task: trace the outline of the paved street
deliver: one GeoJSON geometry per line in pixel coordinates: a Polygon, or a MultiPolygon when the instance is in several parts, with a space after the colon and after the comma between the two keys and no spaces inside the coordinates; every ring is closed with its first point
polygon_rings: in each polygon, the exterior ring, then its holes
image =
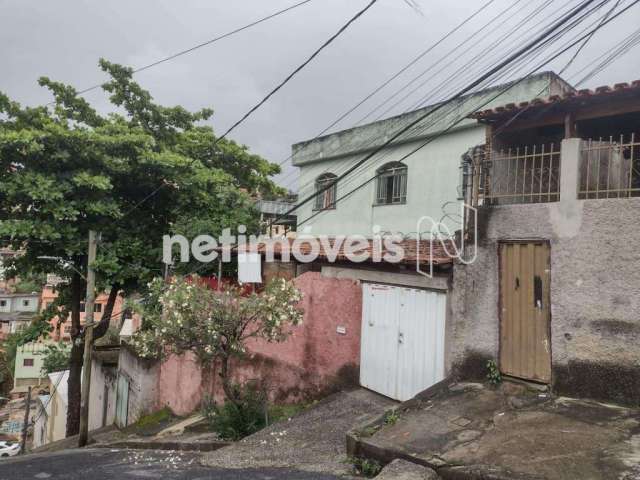
{"type": "Polygon", "coordinates": [[[183,452],[170,452],[130,450],[86,449],[88,450],[69,450],[57,453],[28,455],[0,461],[0,480],[59,480],[85,480],[168,479],[211,480],[334,480],[339,478],[331,475],[303,472],[293,470],[272,468],[248,469],[221,469],[213,467],[204,467],[200,465],[198,454],[183,452]]]}

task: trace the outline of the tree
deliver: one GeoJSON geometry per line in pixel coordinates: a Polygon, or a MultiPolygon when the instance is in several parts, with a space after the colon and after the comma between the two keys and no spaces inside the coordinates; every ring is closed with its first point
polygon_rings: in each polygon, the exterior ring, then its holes
{"type": "MultiPolygon", "coordinates": [[[[86,246],[89,229],[102,232],[96,265],[99,289],[109,291],[109,300],[94,333],[96,340],[107,331],[118,292],[143,291],[147,282],[161,271],[162,235],[174,232],[178,225],[196,225],[203,229],[218,229],[257,217],[250,194],[280,191],[269,178],[280,169],[231,140],[216,141],[212,127],[202,124],[214,113],[209,108],[192,113],[179,106],[167,107],[156,104],[149,93],[132,80],[133,70],[101,60],[99,65],[111,78],[102,87],[110,96],[111,103],[123,113],[101,115],[71,87],[43,77],[38,82],[54,95],[53,106],[23,107],[0,92],[0,245],[25,252],[9,261],[9,275],[56,273],[68,280],[59,287],[59,316],[64,321],[70,315],[72,344],[70,364],[67,436],[79,430],[80,380],[83,353],[80,304],[84,296],[85,284],[80,272],[86,271],[86,246]],[[60,257],[61,262],[42,261],[41,256],[60,257]]],[[[218,230],[199,231],[218,236],[218,230]]]]}
{"type": "Polygon", "coordinates": [[[233,386],[232,361],[246,354],[247,341],[253,338],[260,338],[270,342],[284,341],[290,333],[290,327],[301,324],[303,312],[297,305],[301,298],[301,294],[292,283],[282,279],[275,279],[268,284],[263,292],[243,296],[241,287],[227,287],[220,291],[212,290],[196,279],[190,281],[178,278],[167,284],[160,280],[153,281],[143,312],[144,326],[132,339],[132,344],[141,357],[158,358],[168,354],[181,354],[191,350],[204,366],[217,362],[220,367],[220,378],[226,398],[237,407],[241,404],[240,391],[233,386]]]}
{"type": "Polygon", "coordinates": [[[42,369],[42,374],[47,374],[66,370],[69,368],[70,354],[70,350],[64,343],[47,345],[44,354],[42,369]]]}

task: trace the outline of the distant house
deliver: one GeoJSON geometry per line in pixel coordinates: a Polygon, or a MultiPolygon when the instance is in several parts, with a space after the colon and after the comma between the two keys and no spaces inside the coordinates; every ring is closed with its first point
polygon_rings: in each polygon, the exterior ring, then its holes
{"type": "Polygon", "coordinates": [[[65,370],[48,374],[48,381],[50,385],[49,393],[41,394],[37,396],[35,415],[32,418],[34,423],[32,448],[37,448],[49,443],[64,439],[66,436],[66,427],[68,403],[68,386],[69,370],[65,370]]]}
{"type": "Polygon", "coordinates": [[[290,209],[294,207],[295,203],[294,199],[290,200],[260,200],[256,202],[256,207],[260,213],[260,221],[263,228],[262,233],[271,236],[284,236],[296,230],[296,213],[294,212],[287,214],[290,209]]]}
{"type": "MultiPolygon", "coordinates": [[[[60,340],[67,341],[71,339],[71,321],[70,316],[63,321],[58,317],[52,318],[50,322],[53,328],[52,337],[56,340],[60,340]]],[[[42,290],[41,297],[41,309],[44,310],[54,302],[58,295],[54,285],[47,283],[42,290]]],[[[118,295],[114,304],[113,313],[111,320],[111,325],[119,327],[121,322],[124,301],[122,296],[118,295]]],[[[99,293],[96,297],[94,307],[94,318],[96,321],[100,320],[101,315],[104,310],[108,300],[108,295],[105,293],[99,293]]],[[[85,320],[85,309],[83,301],[80,308],[80,324],[83,325],[85,320]]],[[[48,282],[55,280],[50,276],[48,276],[48,282]]]]}
{"type": "Polygon", "coordinates": [[[47,374],[42,372],[44,356],[48,343],[42,342],[31,342],[18,347],[16,352],[14,376],[14,387],[10,394],[17,396],[23,396],[27,391],[29,386],[42,389],[48,387],[48,379],[47,374]]]}
{"type": "Polygon", "coordinates": [[[38,313],[40,296],[39,293],[29,293],[25,294],[11,293],[0,293],[0,336],[4,338],[11,333],[15,333],[28,325],[38,313]]]}

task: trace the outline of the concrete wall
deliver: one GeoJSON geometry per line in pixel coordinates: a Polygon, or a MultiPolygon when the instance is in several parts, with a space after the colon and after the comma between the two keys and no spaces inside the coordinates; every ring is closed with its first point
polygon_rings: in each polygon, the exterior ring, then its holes
{"type": "MultiPolygon", "coordinates": [[[[561,201],[557,203],[503,206],[483,209],[479,218],[480,238],[478,258],[472,265],[455,265],[453,311],[454,321],[453,340],[454,360],[460,370],[469,373],[481,373],[485,358],[497,358],[499,345],[498,278],[498,241],[503,240],[526,239],[546,239],[551,244],[551,305],[552,383],[558,393],[625,402],[636,402],[640,395],[640,252],[637,247],[640,237],[640,225],[637,220],[640,198],[592,200],[575,200],[576,182],[566,155],[563,159],[561,201]]],[[[575,147],[575,139],[563,147],[575,147]]]]}
{"type": "MultiPolygon", "coordinates": [[[[258,381],[266,389],[273,400],[280,402],[297,401],[321,396],[342,386],[357,384],[359,371],[361,308],[361,288],[357,280],[349,279],[323,278],[319,272],[307,272],[296,278],[295,283],[305,296],[301,305],[305,312],[303,324],[293,328],[291,336],[283,343],[273,343],[257,340],[249,345],[249,357],[235,364],[236,382],[258,381]],[[338,327],[344,327],[347,333],[343,334],[337,332],[338,327]]],[[[215,368],[203,373],[198,363],[191,354],[168,358],[160,368],[158,407],[168,406],[176,413],[182,415],[197,409],[204,395],[211,395],[220,401],[223,397],[215,368]]]]}
{"type": "Polygon", "coordinates": [[[136,422],[139,418],[156,410],[157,406],[159,390],[158,391],[160,365],[156,362],[139,358],[127,347],[123,345],[120,351],[118,363],[118,374],[126,376],[129,380],[128,414],[127,421],[128,425],[136,422]]]}
{"type": "MultiPolygon", "coordinates": [[[[311,226],[311,233],[318,235],[357,234],[371,236],[373,225],[379,225],[382,230],[407,233],[416,232],[418,219],[426,215],[438,221],[444,216],[443,207],[447,202],[456,202],[460,196],[460,158],[469,148],[485,142],[485,128],[473,121],[465,119],[455,128],[436,139],[404,161],[408,166],[407,201],[405,205],[390,205],[374,206],[375,182],[371,182],[338,203],[336,209],[325,210],[300,227],[300,223],[315,213],[312,201],[297,210],[299,231],[311,226]]],[[[313,194],[315,179],[325,171],[338,175],[360,160],[375,147],[384,143],[389,137],[433,107],[417,111],[294,145],[293,150],[293,164],[300,167],[299,194],[301,199],[313,194]]],[[[553,75],[541,74],[519,84],[484,107],[485,102],[496,95],[496,89],[469,96],[444,109],[450,113],[422,132],[409,135],[366,162],[365,166],[338,183],[337,194],[339,198],[375,176],[377,169],[388,162],[399,160],[417,147],[455,122],[460,115],[481,108],[522,101],[559,92],[567,87],[553,75]]],[[[445,219],[445,223],[454,230],[461,227],[445,219]]]]}
{"type": "Polygon", "coordinates": [[[117,385],[117,375],[118,369],[117,365],[108,365],[94,359],[92,362],[91,383],[89,410],[89,430],[97,429],[114,423],[115,419],[116,391],[117,385]],[[106,407],[106,417],[105,414],[105,405],[106,407]]]}

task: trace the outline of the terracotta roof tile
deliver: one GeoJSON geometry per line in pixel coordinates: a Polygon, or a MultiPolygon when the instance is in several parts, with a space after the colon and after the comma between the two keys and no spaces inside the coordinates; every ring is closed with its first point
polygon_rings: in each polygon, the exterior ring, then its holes
{"type": "Polygon", "coordinates": [[[498,117],[505,114],[508,111],[519,110],[569,101],[573,98],[583,98],[587,97],[591,98],[612,95],[617,95],[624,92],[628,92],[636,90],[640,90],[640,79],[630,83],[624,82],[616,83],[613,87],[609,86],[602,86],[598,87],[594,90],[588,89],[581,89],[577,91],[571,91],[565,92],[561,95],[554,95],[547,98],[536,98],[528,102],[526,101],[520,102],[517,107],[512,103],[490,109],[479,111],[469,115],[469,118],[480,119],[487,119],[491,117],[498,117]]]}
{"type": "MultiPolygon", "coordinates": [[[[400,263],[407,264],[416,264],[416,262],[425,265],[431,263],[434,265],[443,265],[452,263],[453,259],[449,253],[453,254],[455,250],[455,246],[452,241],[447,241],[443,242],[437,241],[433,241],[433,256],[430,255],[430,248],[432,241],[426,240],[406,239],[396,243],[404,250],[404,257],[400,263]]],[[[286,242],[278,241],[273,243],[273,251],[275,257],[279,257],[287,248],[291,249],[295,240],[288,238],[288,248],[286,242]]],[[[330,251],[326,251],[322,244],[317,258],[326,259],[333,254],[331,251],[334,245],[335,238],[326,238],[330,247],[330,251]]],[[[297,239],[296,246],[302,254],[309,254],[313,251],[311,245],[303,239],[297,239]]],[[[336,261],[349,261],[344,251],[344,242],[340,246],[336,255],[336,261]]],[[[354,253],[368,253],[370,258],[374,248],[372,240],[369,240],[369,245],[354,253]]],[[[261,243],[258,248],[258,252],[262,254],[266,253],[266,243],[261,243]]],[[[381,254],[382,256],[388,251],[382,245],[381,254]]],[[[248,250],[247,246],[244,251],[248,250]]]]}

